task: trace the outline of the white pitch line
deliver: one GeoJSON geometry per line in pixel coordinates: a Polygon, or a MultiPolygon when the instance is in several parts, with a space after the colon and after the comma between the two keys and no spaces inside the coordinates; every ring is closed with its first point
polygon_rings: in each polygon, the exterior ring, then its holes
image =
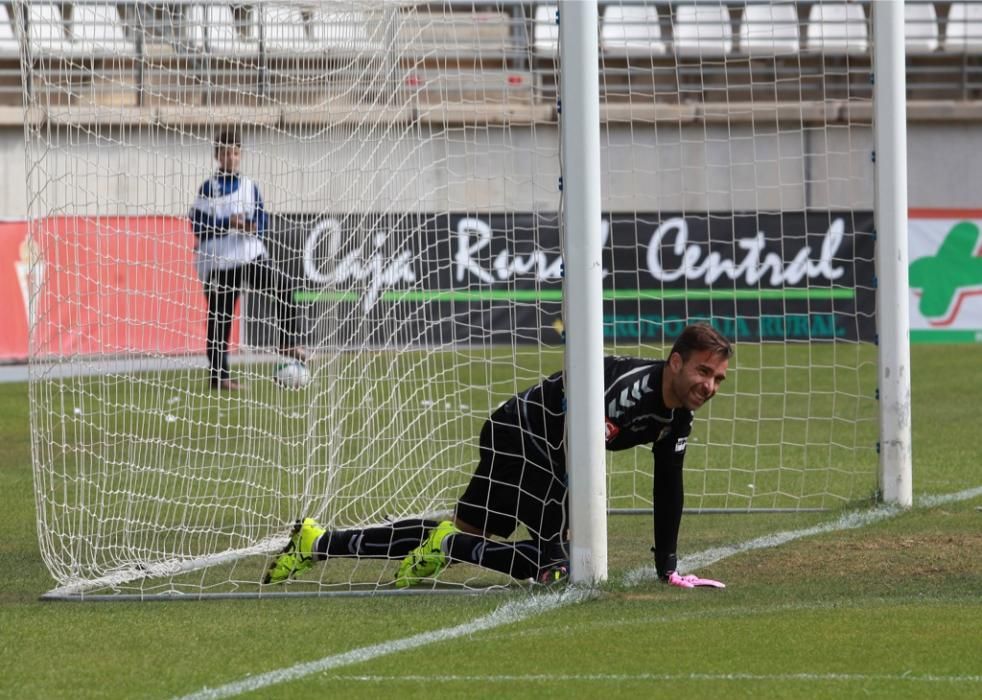
{"type": "Polygon", "coordinates": [[[326,676],[324,680],[332,681],[382,683],[387,682],[420,682],[429,684],[455,682],[497,683],[528,682],[564,683],[572,682],[691,681],[796,681],[819,682],[823,681],[840,682],[896,681],[911,682],[969,684],[982,683],[982,675],[947,675],[883,674],[818,673],[772,674],[731,673],[642,674],[572,674],[568,675],[550,674],[510,675],[419,675],[415,676],[355,675],[338,675],[326,676]]]}
{"type": "Polygon", "coordinates": [[[344,653],[246,678],[242,680],[214,688],[206,688],[184,697],[180,700],[212,700],[231,697],[336,668],[362,662],[401,651],[419,648],[429,644],[453,639],[528,619],[533,616],[567,605],[583,601],[597,594],[590,589],[569,588],[560,592],[539,594],[520,600],[508,602],[487,615],[457,626],[422,633],[409,637],[360,648],[344,653]]]}
{"type": "MultiPolygon", "coordinates": [[[[580,623],[578,629],[584,632],[614,628],[625,630],[633,626],[646,627],[657,624],[677,624],[708,619],[717,620],[740,617],[744,618],[816,611],[841,611],[852,605],[838,600],[829,601],[793,602],[764,606],[741,606],[716,607],[694,610],[674,608],[658,615],[647,615],[629,620],[596,620],[580,623]]],[[[516,639],[531,639],[554,636],[555,632],[547,627],[537,626],[527,629],[504,631],[486,635],[484,639],[490,641],[498,641],[516,639]]],[[[915,604],[923,601],[923,596],[914,594],[906,596],[863,600],[853,605],[866,611],[906,604],[915,604]]]]}
{"type": "MultiPolygon", "coordinates": [[[[508,602],[487,615],[456,626],[422,633],[406,638],[388,641],[257,675],[213,688],[205,688],[177,700],[214,700],[233,697],[281,683],[295,681],[310,675],[407,650],[416,650],[426,645],[449,640],[526,620],[536,615],[589,599],[596,594],[591,590],[571,587],[561,592],[540,594],[520,600],[508,602]]],[[[683,558],[681,569],[691,571],[743,552],[777,546],[805,537],[861,527],[898,515],[905,510],[892,506],[882,506],[869,511],[848,513],[833,521],[807,528],[768,535],[728,547],[714,548],[683,558]]],[[[918,506],[929,507],[966,500],[982,495],[982,486],[951,494],[924,497],[918,501],[918,506]]],[[[648,566],[629,571],[624,578],[625,585],[632,586],[651,580],[655,568],[648,566]]],[[[754,680],[755,676],[732,674],[717,677],[704,674],[692,674],[681,676],[663,676],[667,678],[745,679],[754,680]]],[[[967,682],[974,682],[975,676],[965,676],[967,682]]],[[[779,676],[761,676],[762,680],[779,676]]],[[[806,680],[812,675],[799,677],[806,680]]],[[[825,678],[819,674],[814,679],[825,678]]]]}
{"type": "Polygon", "coordinates": [[[924,508],[928,508],[963,500],[967,500],[977,496],[982,496],[982,486],[951,494],[929,494],[916,498],[915,506],[924,508]]]}
{"type": "MultiPolygon", "coordinates": [[[[798,530],[780,532],[764,536],[731,546],[715,548],[684,557],[679,563],[679,570],[686,572],[695,571],[737,554],[754,550],[774,547],[795,540],[816,535],[864,527],[895,516],[905,510],[897,506],[885,505],[870,510],[850,512],[833,521],[798,530]]],[[[982,487],[977,487],[955,493],[923,497],[916,503],[918,507],[931,507],[970,499],[982,495],[982,487]]],[[[658,576],[653,564],[627,572],[624,578],[625,585],[633,586],[653,580],[658,576]]]]}

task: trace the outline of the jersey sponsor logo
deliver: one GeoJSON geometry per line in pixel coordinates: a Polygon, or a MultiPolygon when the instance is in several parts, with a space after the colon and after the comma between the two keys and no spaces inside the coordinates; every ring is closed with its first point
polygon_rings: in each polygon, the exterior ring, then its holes
{"type": "Polygon", "coordinates": [[[650,375],[646,374],[630,386],[623,389],[619,395],[610,401],[607,412],[610,417],[617,418],[624,414],[624,410],[636,406],[643,396],[654,391],[649,385],[650,375]]]}
{"type": "Polygon", "coordinates": [[[605,419],[605,442],[609,442],[613,440],[620,432],[620,428],[609,419],[605,419]]]}
{"type": "Polygon", "coordinates": [[[684,452],[686,450],[687,442],[687,437],[682,437],[677,440],[675,447],[675,452],[678,453],[684,452]]]}

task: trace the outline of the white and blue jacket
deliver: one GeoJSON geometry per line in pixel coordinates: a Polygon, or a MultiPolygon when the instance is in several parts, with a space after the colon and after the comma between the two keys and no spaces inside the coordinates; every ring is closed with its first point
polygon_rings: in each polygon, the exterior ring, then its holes
{"type": "Polygon", "coordinates": [[[199,189],[189,216],[196,239],[196,268],[200,279],[206,282],[213,272],[241,266],[268,254],[262,240],[267,229],[269,221],[258,186],[249,178],[239,174],[219,171],[205,181],[199,189]],[[253,233],[231,228],[230,219],[239,214],[249,221],[255,222],[256,229],[253,233]]]}

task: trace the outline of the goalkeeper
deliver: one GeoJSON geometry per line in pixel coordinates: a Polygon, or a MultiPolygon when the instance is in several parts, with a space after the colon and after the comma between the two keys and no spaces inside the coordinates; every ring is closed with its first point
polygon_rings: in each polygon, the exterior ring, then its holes
{"type": "Polygon", "coordinates": [[[269,257],[263,238],[268,225],[268,217],[258,186],[249,178],[239,173],[242,141],[236,131],[224,130],[215,136],[214,155],[219,169],[200,186],[190,216],[195,237],[195,265],[208,301],[207,346],[212,388],[222,391],[236,391],[241,386],[230,378],[228,351],[235,305],[245,282],[255,291],[269,291],[274,294],[276,313],[280,328],[280,347],[283,354],[302,362],[307,359],[307,351],[301,344],[301,310],[291,301],[292,289],[269,257]]]}
{"type": "MultiPolygon", "coordinates": [[[[456,506],[453,521],[405,520],[366,529],[327,531],[310,518],[297,522],[289,543],[267,572],[263,583],[278,583],[313,566],[313,562],[338,557],[404,558],[395,578],[396,587],[408,587],[434,577],[452,562],[467,562],[518,578],[549,582],[564,578],[568,572],[567,533],[567,484],[564,447],[565,415],[563,376],[560,371],[509,400],[493,413],[480,432],[480,463],[456,506]],[[519,522],[525,525],[531,538],[520,541],[502,541],[513,534],[519,522]]],[[[615,451],[651,443],[654,460],[654,560],[659,577],[681,587],[692,587],[675,572],[677,543],[683,505],[682,466],[694,411],[712,398],[725,378],[732,349],[730,343],[707,323],[687,326],[673,345],[667,361],[611,356],[604,359],[606,448],[615,451]]]]}

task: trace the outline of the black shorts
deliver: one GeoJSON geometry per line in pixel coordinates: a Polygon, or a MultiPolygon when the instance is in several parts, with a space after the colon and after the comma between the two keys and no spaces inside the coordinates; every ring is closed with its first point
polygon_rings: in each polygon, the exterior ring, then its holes
{"type": "Polygon", "coordinates": [[[567,527],[567,490],[564,464],[560,474],[556,474],[553,468],[535,447],[526,443],[519,426],[498,410],[483,426],[480,436],[480,458],[478,466],[456,508],[456,516],[461,520],[481,530],[487,535],[509,537],[515,530],[519,522],[525,525],[533,538],[546,542],[558,542],[564,540],[567,527]]]}

